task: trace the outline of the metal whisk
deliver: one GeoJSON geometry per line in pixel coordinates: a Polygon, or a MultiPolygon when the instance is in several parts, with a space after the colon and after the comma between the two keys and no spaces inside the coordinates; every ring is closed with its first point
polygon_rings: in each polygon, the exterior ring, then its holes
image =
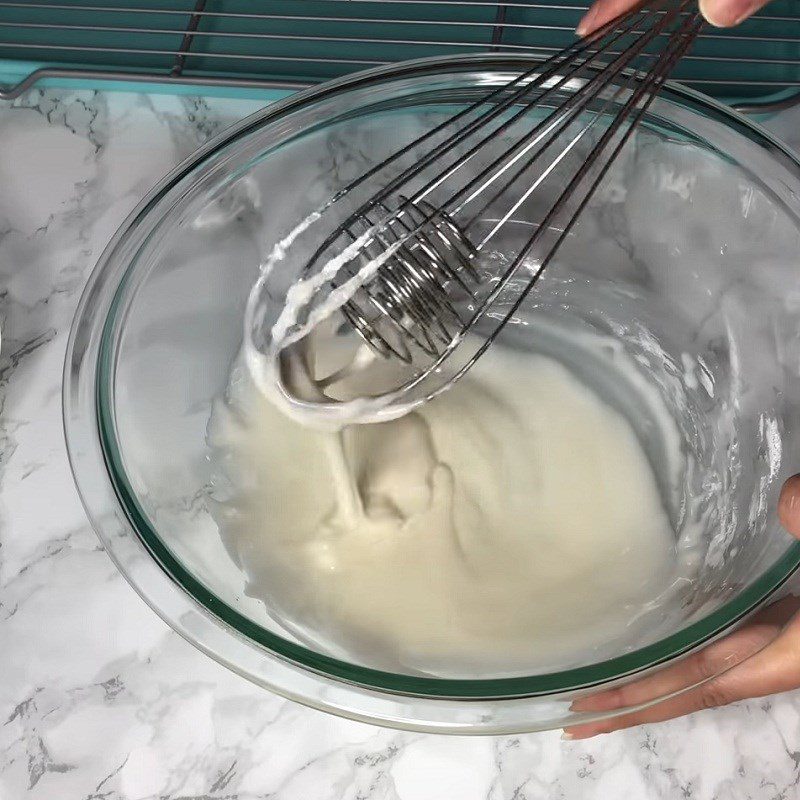
{"type": "Polygon", "coordinates": [[[463,109],[364,173],[329,200],[320,215],[339,203],[349,208],[345,218],[321,243],[306,264],[304,275],[323,274],[309,307],[325,296],[335,296],[342,314],[374,352],[415,366],[399,390],[410,390],[441,367],[470,332],[483,325],[480,342],[459,365],[423,393],[424,400],[440,392],[467,371],[488,348],[544,272],[680,57],[687,51],[703,24],[693,0],[657,0],[640,5],[550,58],[477,97],[463,109]],[[483,264],[501,234],[506,241],[514,225],[514,244],[499,272],[487,273],[483,264]],[[513,301],[497,312],[496,300],[516,285],[513,301]]]}

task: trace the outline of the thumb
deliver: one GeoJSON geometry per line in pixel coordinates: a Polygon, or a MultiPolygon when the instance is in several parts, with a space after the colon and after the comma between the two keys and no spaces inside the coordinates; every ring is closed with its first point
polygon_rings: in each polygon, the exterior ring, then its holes
{"type": "Polygon", "coordinates": [[[786,481],[782,487],[778,503],[778,515],[781,523],[788,532],[800,540],[800,474],[791,477],[786,481]]]}
{"type": "Polygon", "coordinates": [[[702,14],[709,23],[717,27],[730,27],[738,24],[766,5],[769,0],[699,0],[699,7],[702,14]]]}

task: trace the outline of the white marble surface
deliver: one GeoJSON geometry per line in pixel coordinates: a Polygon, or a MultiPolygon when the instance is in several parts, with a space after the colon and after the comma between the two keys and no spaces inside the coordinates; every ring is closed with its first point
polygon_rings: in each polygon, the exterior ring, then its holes
{"type": "MultiPolygon", "coordinates": [[[[278,698],[256,688],[211,661],[175,635],[135,595],[100,548],[82,510],[70,476],[63,442],[60,409],[61,371],[68,329],[82,286],[106,242],[134,204],[163,173],[224,126],[259,107],[259,102],[36,90],[13,104],[0,107],[0,518],[0,798],[212,800],[367,798],[377,800],[587,798],[689,798],[696,800],[800,798],[800,694],[792,693],[581,743],[561,742],[558,733],[492,738],[462,739],[401,733],[340,720],[278,698]]],[[[788,114],[772,123],[783,136],[795,132],[800,114],[788,114]]]]}

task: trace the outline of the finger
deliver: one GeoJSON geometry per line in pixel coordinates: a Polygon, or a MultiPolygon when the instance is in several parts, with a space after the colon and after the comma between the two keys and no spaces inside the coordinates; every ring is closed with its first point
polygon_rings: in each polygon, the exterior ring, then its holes
{"type": "Polygon", "coordinates": [[[794,630],[786,630],[759,652],[726,673],[710,680],[676,697],[643,710],[594,724],[570,728],[564,733],[569,738],[584,738],[637,725],[664,721],[700,710],[721,706],[743,699],[768,695],[796,688],[800,682],[798,671],[800,664],[800,630],[796,624],[794,630]]]}
{"type": "Polygon", "coordinates": [[[662,721],[701,709],[725,704],[743,698],[781,691],[800,683],[800,624],[795,620],[781,633],[784,624],[800,606],[800,598],[788,597],[761,612],[751,624],[675,665],[640,681],[576,701],[571,708],[577,712],[595,712],[610,711],[651,701],[658,697],[667,696],[666,700],[644,709],[606,720],[568,727],[564,733],[567,738],[584,738],[639,724],[662,721]],[[701,684],[672,698],[668,696],[696,684],[701,684]],[[763,663],[765,657],[770,666],[765,670],[763,663]]]}
{"type": "Polygon", "coordinates": [[[767,4],[768,0],[700,0],[699,7],[702,14],[709,23],[717,27],[729,27],[739,24],[767,4]]]}
{"type": "Polygon", "coordinates": [[[578,24],[576,31],[579,36],[586,36],[621,14],[639,5],[640,0],[597,0],[590,8],[578,24]]]}
{"type": "Polygon", "coordinates": [[[660,721],[690,713],[700,700],[697,689],[677,694],[688,687],[698,685],[706,686],[718,673],[727,671],[765,647],[778,636],[779,627],[757,625],[744,629],[675,665],[639,682],[626,685],[594,697],[586,698],[571,705],[574,712],[607,712],[651,702],[660,697],[667,697],[663,701],[643,709],[609,719],[568,727],[565,734],[570,738],[584,738],[643,723],[660,721]]]}
{"type": "Polygon", "coordinates": [[[784,528],[795,537],[800,538],[800,475],[794,475],[785,482],[781,490],[778,505],[778,513],[780,521],[784,528]]]}
{"type": "Polygon", "coordinates": [[[577,712],[604,711],[645,703],[705,680],[739,663],[772,641],[800,608],[800,597],[789,596],[759,611],[746,626],[677,663],[639,681],[577,700],[572,705],[572,710],[577,712]]]}

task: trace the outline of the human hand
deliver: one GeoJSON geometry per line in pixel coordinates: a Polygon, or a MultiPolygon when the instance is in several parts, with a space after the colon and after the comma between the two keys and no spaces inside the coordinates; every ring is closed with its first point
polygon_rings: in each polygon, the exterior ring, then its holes
{"type": "MultiPolygon", "coordinates": [[[[699,7],[702,14],[709,23],[717,27],[730,27],[738,24],[766,5],[769,0],[699,0],[699,7]]],[[[626,11],[637,6],[640,0],[596,0],[582,19],[577,28],[577,33],[582,36],[587,35],[626,11]]]]}
{"type": "MultiPolygon", "coordinates": [[[[739,700],[777,693],[800,687],[800,613],[800,598],[788,597],[763,610],[741,629],[672,666],[642,680],[575,701],[571,710],[578,712],[602,712],[641,704],[674,693],[691,686],[696,687],[641,710],[610,719],[565,728],[565,738],[582,739],[645,723],[658,722],[708,708],[725,705],[739,700]]],[[[779,501],[779,517],[783,526],[800,540],[800,475],[795,475],[784,484],[779,501]]]]}

